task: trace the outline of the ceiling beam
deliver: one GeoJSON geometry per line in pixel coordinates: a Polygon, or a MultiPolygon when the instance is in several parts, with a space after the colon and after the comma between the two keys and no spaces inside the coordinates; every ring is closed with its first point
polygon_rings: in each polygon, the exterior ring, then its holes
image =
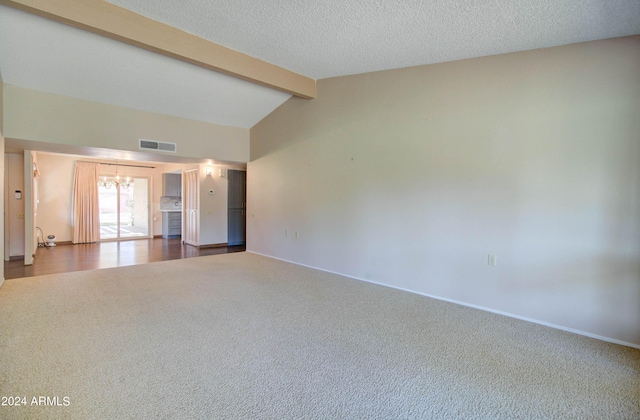
{"type": "Polygon", "coordinates": [[[234,77],[288,93],[302,98],[311,99],[316,97],[316,84],[315,80],[220,45],[104,1],[97,0],[0,0],[2,4],[123,42],[234,77]]]}

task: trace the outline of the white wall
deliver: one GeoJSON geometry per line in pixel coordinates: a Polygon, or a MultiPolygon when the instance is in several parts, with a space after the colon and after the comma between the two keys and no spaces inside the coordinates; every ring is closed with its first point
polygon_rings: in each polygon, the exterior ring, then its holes
{"type": "Polygon", "coordinates": [[[7,225],[6,230],[8,241],[8,257],[24,256],[25,234],[25,206],[24,169],[24,159],[22,154],[6,154],[4,159],[6,170],[6,185],[5,208],[7,225]],[[21,191],[22,195],[22,199],[15,199],[15,190],[21,191]]]}
{"type": "Polygon", "coordinates": [[[66,145],[76,145],[139,152],[139,138],[177,143],[177,156],[197,158],[209,157],[219,160],[235,162],[246,162],[249,158],[249,130],[241,128],[225,126],[147,112],[52,94],[9,85],[4,85],[4,134],[6,138],[54,143],[66,145]]]}
{"type": "Polygon", "coordinates": [[[292,98],[251,130],[251,162],[248,166],[248,250],[344,274],[640,346],[640,74],[640,36],[610,40],[318,81],[318,100],[308,101],[292,98]],[[497,267],[487,266],[487,254],[497,254],[497,267]]]}

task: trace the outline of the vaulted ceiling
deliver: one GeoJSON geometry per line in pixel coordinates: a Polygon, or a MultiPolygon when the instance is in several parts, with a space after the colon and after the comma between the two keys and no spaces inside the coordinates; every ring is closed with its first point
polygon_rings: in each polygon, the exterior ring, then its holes
{"type": "MultiPolygon", "coordinates": [[[[640,0],[414,0],[394,1],[368,0],[321,0],[310,2],[279,0],[154,0],[111,0],[111,4],[311,79],[317,79],[519,51],[636,34],[640,34],[640,0]]],[[[0,5],[0,70],[4,83],[78,98],[225,125],[250,128],[289,98],[290,93],[221,73],[7,6],[0,5]]],[[[84,4],[105,3],[98,0],[76,0],[84,4]]]]}

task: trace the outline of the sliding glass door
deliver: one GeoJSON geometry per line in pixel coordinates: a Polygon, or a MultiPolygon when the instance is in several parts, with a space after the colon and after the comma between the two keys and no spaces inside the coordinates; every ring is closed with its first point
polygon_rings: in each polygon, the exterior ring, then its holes
{"type": "Polygon", "coordinates": [[[128,182],[116,183],[113,178],[99,183],[100,231],[100,240],[113,240],[143,238],[150,238],[149,217],[150,209],[149,205],[150,183],[148,178],[132,177],[128,182]]]}

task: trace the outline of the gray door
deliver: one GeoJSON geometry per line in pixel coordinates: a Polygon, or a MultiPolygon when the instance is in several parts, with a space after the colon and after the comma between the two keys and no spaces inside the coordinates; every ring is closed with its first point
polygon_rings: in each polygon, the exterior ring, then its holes
{"type": "Polygon", "coordinates": [[[228,245],[239,245],[246,243],[246,171],[228,170],[228,245]]]}

